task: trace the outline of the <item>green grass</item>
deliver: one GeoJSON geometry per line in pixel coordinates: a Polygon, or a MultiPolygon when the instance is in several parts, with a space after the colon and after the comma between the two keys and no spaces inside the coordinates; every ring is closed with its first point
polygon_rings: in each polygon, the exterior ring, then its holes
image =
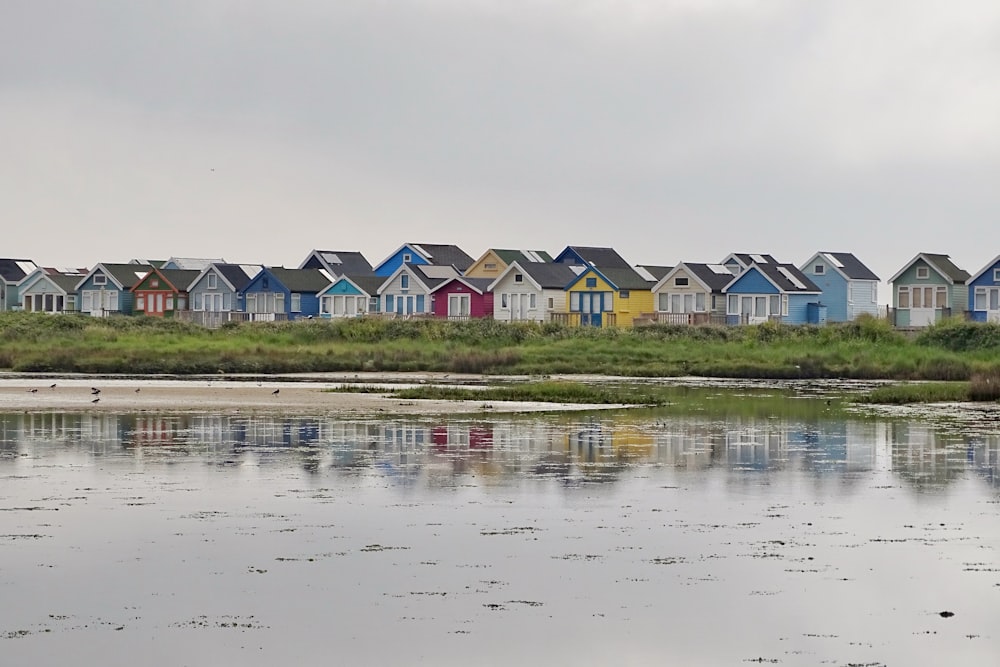
{"type": "Polygon", "coordinates": [[[969,382],[926,382],[924,383],[911,383],[885,386],[875,389],[859,398],[857,402],[873,404],[892,404],[897,405],[919,403],[944,402],[958,402],[969,401],[969,382]]]}
{"type": "Polygon", "coordinates": [[[477,401],[509,401],[588,404],[659,405],[666,402],[666,392],[632,385],[622,385],[590,384],[566,381],[544,381],[539,382],[504,385],[475,389],[452,386],[431,385],[402,389],[391,392],[393,396],[403,399],[423,399],[477,401]]]}
{"type": "Polygon", "coordinates": [[[352,319],[272,323],[230,324],[214,331],[174,320],[140,317],[91,318],[83,316],[50,316],[34,313],[0,313],[0,369],[23,372],[154,373],[180,374],[399,371],[506,374],[594,374],[642,377],[704,376],[734,378],[841,378],[919,380],[970,380],[974,375],[1000,372],[1000,328],[996,325],[945,322],[909,340],[880,320],[868,318],[851,323],[817,327],[768,324],[742,327],[694,327],[659,325],[635,329],[568,328],[559,325],[526,323],[506,324],[488,320],[471,321],[352,319]]]}

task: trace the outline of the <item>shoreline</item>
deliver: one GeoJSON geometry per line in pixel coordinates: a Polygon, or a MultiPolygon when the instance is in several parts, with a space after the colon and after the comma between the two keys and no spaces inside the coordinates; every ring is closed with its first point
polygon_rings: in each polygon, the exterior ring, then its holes
{"type": "MultiPolygon", "coordinates": [[[[208,411],[229,413],[252,412],[271,412],[301,414],[342,414],[353,417],[365,416],[464,414],[609,410],[627,406],[611,405],[500,401],[405,400],[378,393],[346,393],[326,391],[346,383],[373,384],[422,384],[443,380],[440,376],[426,375],[368,374],[364,379],[355,374],[343,378],[320,381],[311,378],[254,380],[227,378],[178,379],[174,377],[130,378],[119,376],[24,376],[0,378],[0,411],[138,412],[208,411]],[[95,387],[100,393],[91,393],[95,387]]],[[[481,375],[458,378],[445,376],[451,385],[466,380],[479,384],[483,383],[481,375]]]]}

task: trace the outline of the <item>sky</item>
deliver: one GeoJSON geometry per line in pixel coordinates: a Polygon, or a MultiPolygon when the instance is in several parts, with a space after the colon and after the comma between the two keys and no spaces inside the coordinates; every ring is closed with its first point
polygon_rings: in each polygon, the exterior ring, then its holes
{"type": "Polygon", "coordinates": [[[455,243],[475,258],[491,247],[560,251],[567,245],[611,246],[637,265],[718,261],[731,252],[761,252],[800,265],[819,250],[853,252],[885,280],[919,252],[942,252],[973,274],[1000,251],[1000,4],[993,0],[356,0],[64,0],[4,0],[0,5],[0,209],[4,257],[25,257],[47,266],[84,266],[139,258],[220,257],[233,262],[296,266],[314,249],[361,250],[375,265],[405,242],[455,243]]]}

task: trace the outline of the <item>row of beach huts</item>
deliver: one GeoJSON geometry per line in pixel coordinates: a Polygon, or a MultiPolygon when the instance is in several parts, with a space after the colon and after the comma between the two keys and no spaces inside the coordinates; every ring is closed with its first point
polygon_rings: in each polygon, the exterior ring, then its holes
{"type": "Polygon", "coordinates": [[[649,323],[741,325],[775,321],[791,324],[821,324],[854,320],[862,315],[886,317],[898,327],[923,327],[953,315],[984,322],[1000,322],[1000,256],[974,275],[956,266],[947,254],[919,253],[889,279],[891,307],[878,306],[878,277],[851,252],[818,252],[800,265],[779,262],[771,254],[732,253],[715,263],[682,262],[674,266],[632,265],[611,247],[568,246],[556,256],[540,250],[489,249],[476,260],[455,245],[406,243],[375,266],[357,251],[311,250],[297,268],[230,263],[220,258],[135,259],[125,263],[100,263],[89,269],[56,269],[24,259],[0,259],[0,310],[82,314],[94,316],[135,315],[181,318],[212,327],[231,321],[266,321],[367,316],[393,318],[432,317],[450,319],[489,318],[502,321],[560,322],[570,326],[625,327],[649,323]]]}

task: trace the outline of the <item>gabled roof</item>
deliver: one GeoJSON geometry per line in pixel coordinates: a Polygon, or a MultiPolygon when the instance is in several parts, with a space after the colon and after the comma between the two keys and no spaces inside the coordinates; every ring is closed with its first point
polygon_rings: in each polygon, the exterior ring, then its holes
{"type": "Polygon", "coordinates": [[[692,263],[682,262],[660,279],[652,289],[658,291],[665,287],[676,274],[682,270],[700,283],[703,288],[713,293],[721,293],[728,284],[733,281],[734,276],[727,267],[721,264],[692,263]]]}
{"type": "Polygon", "coordinates": [[[650,280],[639,274],[636,270],[631,267],[605,267],[590,267],[593,269],[599,269],[601,274],[617,289],[622,290],[650,290],[655,283],[655,280],[650,280]]]}
{"type": "Polygon", "coordinates": [[[616,252],[613,248],[605,247],[567,246],[553,261],[557,263],[578,263],[582,262],[593,266],[612,267],[630,267],[629,263],[616,252]]]}
{"type": "Polygon", "coordinates": [[[20,259],[4,258],[0,260],[0,278],[9,283],[18,283],[39,267],[33,261],[25,259],[20,259]]]}
{"type": "Polygon", "coordinates": [[[947,279],[951,284],[965,284],[971,277],[968,272],[958,267],[953,263],[948,255],[927,253],[919,253],[901,268],[888,282],[893,283],[908,269],[918,260],[922,259],[939,274],[947,279]]]}
{"type": "Polygon", "coordinates": [[[453,278],[444,280],[431,290],[432,293],[441,289],[454,282],[460,282],[479,294],[484,294],[490,290],[493,279],[487,278],[473,278],[462,276],[457,276],[453,278]]]}
{"type": "Polygon", "coordinates": [[[226,263],[225,259],[221,258],[210,258],[212,259],[196,258],[173,257],[156,266],[160,268],[172,263],[176,269],[201,271],[211,264],[220,263],[226,263]]]}
{"type": "Polygon", "coordinates": [[[544,263],[553,261],[553,258],[546,251],[538,250],[504,249],[491,249],[502,261],[508,265],[515,261],[528,262],[540,262],[544,263]]]}
{"type": "Polygon", "coordinates": [[[155,268],[150,265],[135,263],[100,263],[82,278],[78,280],[76,290],[99,271],[109,277],[118,288],[124,290],[129,290],[151,271],[155,268]]]}
{"type": "Polygon", "coordinates": [[[313,259],[334,276],[351,275],[364,275],[373,273],[373,268],[370,263],[361,252],[353,251],[321,250],[313,249],[298,267],[300,269],[305,268],[313,259]]]}
{"type": "Polygon", "coordinates": [[[762,265],[767,264],[778,264],[777,260],[770,254],[748,253],[731,253],[723,259],[719,264],[728,264],[730,260],[734,260],[746,270],[752,264],[762,265]]]}
{"type": "Polygon", "coordinates": [[[448,265],[420,265],[409,263],[403,263],[400,267],[384,280],[378,291],[381,294],[386,286],[390,285],[398,275],[405,272],[420,284],[427,293],[431,292],[442,283],[453,278],[462,276],[455,267],[448,265]]]}
{"type": "Polygon", "coordinates": [[[339,283],[344,282],[350,283],[361,292],[369,297],[373,297],[377,295],[380,288],[387,278],[377,276],[370,274],[364,274],[360,275],[342,275],[338,277],[319,293],[322,295],[339,283]]]}
{"type": "Polygon", "coordinates": [[[147,265],[151,267],[162,267],[166,262],[166,260],[152,259],[134,258],[127,263],[134,265],[147,265]]]}
{"type": "Polygon", "coordinates": [[[55,274],[47,274],[47,278],[55,285],[66,293],[68,294],[76,292],[76,285],[80,279],[79,275],[57,273],[55,274]]]}
{"type": "Polygon", "coordinates": [[[157,273],[163,277],[174,290],[179,291],[186,291],[191,282],[199,275],[200,271],[195,269],[154,269],[157,273]]]}
{"type": "Polygon", "coordinates": [[[804,271],[819,258],[824,261],[847,280],[867,280],[879,281],[878,276],[874,273],[851,253],[822,251],[816,254],[799,268],[804,271]]]}
{"type": "Polygon", "coordinates": [[[487,287],[491,291],[495,290],[496,285],[510,273],[515,272],[523,273],[538,290],[551,289],[562,290],[576,278],[578,274],[567,264],[552,263],[526,262],[514,261],[487,287]]]}
{"type": "Polygon", "coordinates": [[[442,266],[453,266],[460,272],[464,272],[473,264],[475,260],[456,245],[420,244],[408,244],[422,255],[430,264],[442,266]]]}
{"type": "Polygon", "coordinates": [[[978,272],[967,280],[967,284],[971,284],[978,280],[982,275],[988,271],[996,266],[1000,261],[1000,254],[994,258],[988,263],[978,272]]]}
{"type": "Polygon", "coordinates": [[[726,291],[734,284],[746,276],[747,272],[755,269],[765,277],[775,288],[784,293],[821,294],[822,290],[795,266],[791,264],[760,264],[752,263],[744,272],[737,276],[732,277],[725,289],[726,291]]]}
{"type": "Polygon", "coordinates": [[[334,281],[335,277],[320,269],[290,269],[282,267],[267,267],[265,270],[291,292],[303,293],[318,292],[324,289],[334,281]]]}
{"type": "Polygon", "coordinates": [[[405,243],[385,258],[373,271],[377,271],[390,259],[394,257],[404,249],[408,249],[417,254],[429,264],[447,266],[453,266],[460,272],[464,272],[474,263],[474,259],[455,245],[425,244],[405,243]]]}
{"type": "Polygon", "coordinates": [[[636,265],[634,268],[642,277],[648,281],[655,283],[663,278],[667,274],[675,267],[651,265],[636,265]]]}
{"type": "Polygon", "coordinates": [[[81,278],[81,274],[64,273],[44,268],[39,268],[27,275],[21,282],[21,290],[30,290],[32,286],[44,279],[65,293],[74,293],[76,290],[76,285],[81,278]]]}
{"type": "Polygon", "coordinates": [[[233,290],[240,293],[248,285],[252,278],[259,272],[259,268],[252,276],[247,273],[246,267],[236,264],[218,263],[211,265],[201,272],[191,284],[199,281],[205,274],[214,269],[233,290]]]}

